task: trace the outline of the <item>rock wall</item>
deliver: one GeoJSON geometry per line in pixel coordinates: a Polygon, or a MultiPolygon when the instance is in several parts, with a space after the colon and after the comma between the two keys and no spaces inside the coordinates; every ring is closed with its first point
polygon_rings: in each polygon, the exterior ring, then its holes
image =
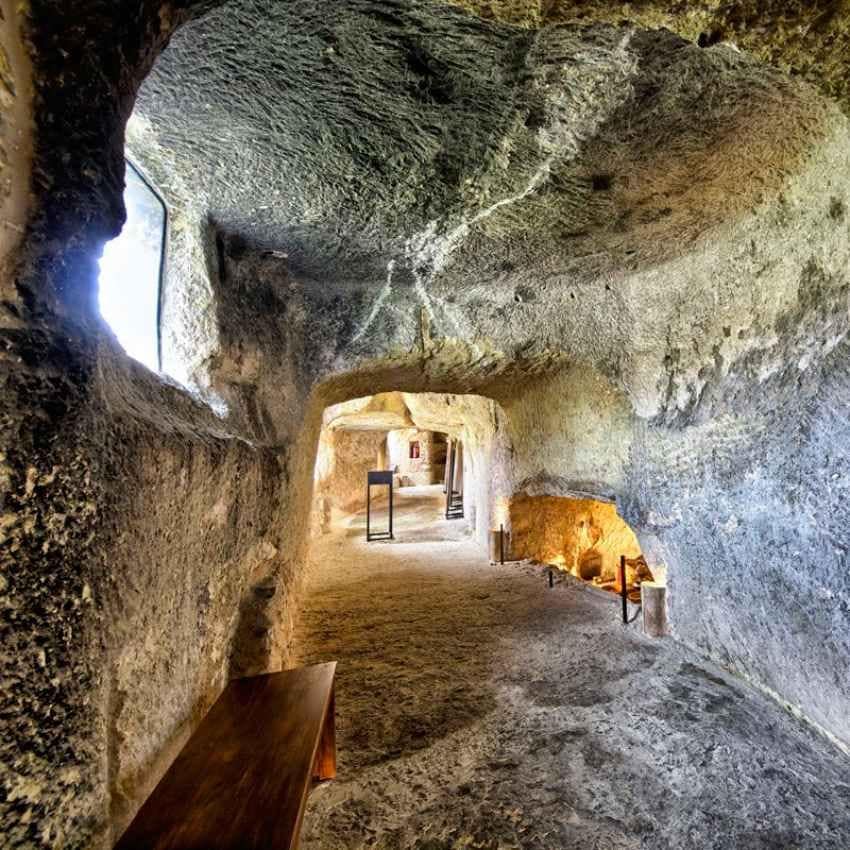
{"type": "Polygon", "coordinates": [[[3,847],[109,847],[229,676],[251,667],[276,666],[285,650],[269,627],[286,619],[282,595],[273,593],[256,606],[257,590],[286,572],[279,531],[289,457],[277,447],[253,444],[189,396],[126,358],[96,314],[97,259],[102,245],[121,225],[122,128],[131,107],[134,89],[182,13],[145,3],[118,21],[110,4],[89,3],[81,26],[66,29],[65,11],[47,3],[34,21],[5,3],[1,27],[8,65],[4,84],[15,89],[25,114],[3,128],[36,129],[31,172],[6,136],[7,156],[16,164],[7,198],[29,199],[5,219],[22,238],[3,241],[0,400],[2,529],[0,540],[0,662],[3,683],[0,716],[0,819],[3,847]],[[35,63],[36,109],[27,100],[26,68],[10,83],[22,55],[35,63]],[[265,609],[265,633],[257,629],[265,609]],[[29,27],[26,45],[19,27],[29,27]]]}
{"type": "MultiPolygon", "coordinates": [[[[278,523],[283,500],[281,459],[273,449],[256,448],[218,431],[215,421],[175,421],[182,400],[174,398],[127,413],[116,393],[120,375],[105,373],[103,391],[109,401],[108,411],[92,411],[90,427],[101,432],[99,478],[108,482],[93,508],[99,515],[95,552],[99,574],[91,579],[85,603],[97,612],[98,639],[104,649],[100,709],[107,728],[107,768],[113,836],[120,830],[230,677],[280,667],[285,649],[275,643],[280,632],[274,626],[282,617],[274,582],[285,567],[278,523]]],[[[139,404],[148,376],[132,375],[132,398],[139,404]]]]}
{"type": "Polygon", "coordinates": [[[627,501],[626,517],[642,531],[641,540],[668,564],[670,619],[674,634],[724,665],[750,678],[848,745],[846,717],[850,698],[850,588],[847,569],[846,507],[848,446],[847,410],[850,351],[844,341],[819,365],[801,370],[796,360],[763,382],[759,392],[732,402],[722,416],[683,428],[649,427],[641,436],[634,455],[634,496],[627,501]]]}
{"type": "MultiPolygon", "coordinates": [[[[292,167],[259,167],[275,161],[251,147],[262,106],[239,123],[216,101],[218,125],[238,133],[208,132],[165,118],[186,111],[184,73],[216,68],[190,60],[183,63],[177,43],[144,98],[133,154],[154,153],[150,169],[184,174],[183,186],[165,185],[177,213],[163,327],[175,377],[203,393],[204,403],[127,361],[95,314],[96,257],[121,224],[123,132],[140,82],[181,21],[217,3],[89,3],[74,12],[51,0],[28,11],[4,1],[0,818],[8,847],[107,847],[228,677],[284,661],[306,540],[315,460],[324,408],[383,391],[425,393],[417,426],[442,430],[465,441],[466,517],[481,542],[506,515],[511,495],[614,498],[650,562],[664,561],[674,634],[776,694],[848,745],[850,590],[847,571],[849,400],[850,136],[846,119],[809,89],[727,46],[701,50],[663,32],[577,27],[545,29],[539,36],[432,6],[371,17],[368,43],[358,37],[368,4],[357,2],[340,11],[341,27],[326,33],[327,9],[311,3],[275,5],[275,22],[290,25],[304,41],[277,38],[258,58],[294,69],[297,82],[314,81],[315,60],[328,64],[320,92],[285,86],[261,95],[303,121],[297,141],[271,144],[292,167]],[[306,113],[304,104],[332,105],[330,95],[355,77],[366,94],[346,100],[344,112],[306,113]],[[210,192],[191,205],[224,157],[231,170],[216,201],[210,192]],[[290,198],[259,229],[250,226],[260,198],[290,198]],[[343,60],[366,51],[360,77],[343,60]],[[352,146],[351,127],[364,127],[363,113],[375,118],[352,146]],[[362,193],[341,195],[354,171],[362,193]],[[418,43],[398,39],[404,28],[425,34],[418,43]],[[426,116],[433,133],[407,132],[426,116]]],[[[209,19],[181,56],[191,59],[209,37],[232,38],[258,8],[253,1],[209,19]]],[[[248,102],[237,94],[223,99],[229,110],[248,102]]]]}
{"type": "MultiPolygon", "coordinates": [[[[386,431],[358,431],[339,429],[323,429],[320,439],[316,470],[314,497],[328,502],[332,508],[349,513],[365,508],[366,502],[366,484],[368,471],[378,469],[378,458],[387,438],[386,431]]],[[[372,495],[376,498],[383,498],[376,489],[372,495]]]]}
{"type": "Polygon", "coordinates": [[[848,309],[848,222],[845,210],[847,187],[833,178],[846,169],[846,148],[830,141],[773,208],[747,222],[736,242],[694,254],[688,266],[672,269],[698,287],[711,277],[715,288],[715,303],[696,310],[686,299],[676,310],[668,331],[668,349],[656,416],[638,427],[630,458],[628,496],[622,504],[625,517],[637,531],[648,557],[666,561],[673,633],[786,701],[847,745],[846,713],[850,698],[847,637],[850,620],[842,527],[847,481],[840,464],[846,455],[846,430],[839,411],[846,397],[848,309]],[[741,296],[738,280],[759,279],[751,308],[731,307],[741,296]],[[706,335],[694,344],[694,325],[706,335]],[[832,160],[832,175],[820,170],[832,160]]]}
{"type": "Polygon", "coordinates": [[[727,3],[693,2],[683,5],[675,0],[647,0],[638,4],[597,0],[561,0],[548,4],[528,3],[523,0],[451,0],[458,5],[484,15],[523,26],[538,27],[567,21],[587,24],[600,21],[617,22],[628,20],[651,29],[668,28],[705,48],[723,42],[731,43],[771,64],[804,76],[840,100],[846,108],[850,108],[850,91],[848,87],[847,58],[850,53],[850,15],[846,6],[817,0],[809,3],[788,3],[783,0],[735,0],[727,3]]]}
{"type": "Polygon", "coordinates": [[[508,437],[514,449],[512,467],[512,492],[524,492],[529,495],[552,496],[588,495],[611,499],[623,491],[635,424],[635,418],[629,398],[610,379],[588,365],[569,365],[551,375],[524,384],[512,395],[503,399],[508,437]]]}
{"type": "Polygon", "coordinates": [[[13,349],[26,361],[3,373],[5,420],[2,614],[5,723],[0,723],[5,798],[0,813],[9,846],[100,846],[114,839],[230,675],[280,665],[285,648],[277,643],[285,616],[282,597],[264,599],[265,620],[252,602],[284,570],[279,533],[284,477],[280,455],[228,434],[211,413],[126,360],[109,339],[83,354],[42,333],[13,349]]]}
{"type": "Polygon", "coordinates": [[[416,429],[389,431],[387,438],[389,461],[389,468],[397,471],[403,486],[417,486],[441,483],[445,476],[446,452],[447,445],[443,436],[440,440],[435,432],[416,429]],[[410,445],[414,442],[418,444],[418,455],[411,458],[410,445]]]}

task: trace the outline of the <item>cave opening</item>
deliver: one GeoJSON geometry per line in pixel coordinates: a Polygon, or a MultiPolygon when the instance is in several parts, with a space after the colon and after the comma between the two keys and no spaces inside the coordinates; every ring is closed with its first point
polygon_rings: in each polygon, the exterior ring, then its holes
{"type": "Polygon", "coordinates": [[[401,529],[416,531],[416,521],[429,525],[442,515],[444,519],[471,519],[461,527],[470,534],[476,534],[476,517],[488,515],[494,497],[484,483],[473,480],[479,468],[490,463],[491,435],[476,443],[469,430],[494,403],[484,397],[389,391],[332,405],[324,411],[314,467],[312,524],[314,532],[327,533],[336,528],[362,524],[363,513],[370,498],[373,509],[385,506],[389,492],[380,487],[373,495],[365,483],[370,472],[388,472],[397,501],[395,515],[401,529]],[[464,441],[473,441],[473,452],[463,450],[464,441]],[[479,512],[478,500],[483,500],[485,508],[479,512]],[[464,479],[469,479],[467,493],[464,479]]]}
{"type": "Polygon", "coordinates": [[[614,503],[596,499],[553,496],[530,496],[523,493],[511,498],[509,508],[512,552],[515,558],[527,558],[552,566],[599,589],[618,594],[622,592],[620,564],[622,558],[625,566],[626,592],[631,602],[641,603],[640,586],[645,582],[663,582],[666,577],[666,566],[660,563],[650,566],[647,562],[635,532],[619,514],[614,503]]]}
{"type": "Polygon", "coordinates": [[[383,486],[373,489],[365,483],[380,472],[392,482],[393,518],[388,539],[415,544],[447,531],[453,540],[468,534],[493,561],[549,566],[598,590],[626,598],[636,606],[642,606],[641,587],[645,582],[660,590],[666,586],[666,564],[661,560],[648,564],[634,529],[620,516],[614,499],[589,496],[539,494],[539,483],[528,492],[510,467],[514,448],[509,415],[499,402],[484,397],[390,391],[331,405],[324,412],[317,446],[313,482],[312,532],[314,536],[362,530],[365,514],[379,523],[386,520],[391,492],[383,486]],[[450,520],[466,520],[450,527],[450,520]]]}

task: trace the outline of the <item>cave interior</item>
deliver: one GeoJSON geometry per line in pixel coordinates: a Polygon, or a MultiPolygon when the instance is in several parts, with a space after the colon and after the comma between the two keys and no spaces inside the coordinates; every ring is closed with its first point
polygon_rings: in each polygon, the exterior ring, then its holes
{"type": "Polygon", "coordinates": [[[0,848],[112,848],[230,682],[335,660],[338,774],[311,794],[302,823],[303,850],[354,848],[846,850],[850,841],[850,8],[846,2],[480,0],[39,0],[0,0],[0,310],[2,405],[0,420],[0,848]],[[391,471],[398,527],[393,539],[367,544],[364,515],[369,471],[391,471]]]}

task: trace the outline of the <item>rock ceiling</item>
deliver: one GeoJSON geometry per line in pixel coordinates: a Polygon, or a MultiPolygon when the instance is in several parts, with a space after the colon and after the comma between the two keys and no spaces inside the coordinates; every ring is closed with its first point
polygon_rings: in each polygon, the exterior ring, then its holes
{"type": "Polygon", "coordinates": [[[323,424],[332,430],[373,430],[386,431],[416,427],[401,393],[395,392],[355,399],[328,407],[324,413],[323,424]]]}
{"type": "Polygon", "coordinates": [[[732,42],[764,62],[805,78],[850,108],[850,4],[845,0],[640,0],[628,2],[604,0],[451,0],[458,6],[483,17],[529,27],[538,27],[558,23],[626,23],[646,28],[667,28],[700,45],[709,45],[724,41],[732,42]]]}
{"type": "Polygon", "coordinates": [[[640,14],[616,16],[610,5],[582,4],[583,22],[569,4],[528,4],[469,2],[472,12],[438,2],[350,0],[330,5],[313,0],[232,0],[179,30],[141,90],[128,139],[133,155],[153,174],[175,207],[262,248],[287,253],[294,274],[324,283],[386,282],[419,288],[437,281],[450,288],[498,281],[532,269],[535,277],[636,271],[685,253],[714,227],[743,214],[780,189],[786,177],[797,170],[831,112],[818,92],[718,38],[752,41],[749,31],[706,11],[673,19],[674,3],[634,3],[640,14]],[[706,28],[705,49],[666,30],[640,28],[678,22],[681,30],[706,28]]]}
{"type": "Polygon", "coordinates": [[[430,393],[411,393],[390,392],[354,399],[327,407],[323,416],[323,425],[332,430],[384,431],[415,428],[458,435],[464,427],[468,429],[485,424],[491,415],[491,401],[480,396],[430,393]]]}

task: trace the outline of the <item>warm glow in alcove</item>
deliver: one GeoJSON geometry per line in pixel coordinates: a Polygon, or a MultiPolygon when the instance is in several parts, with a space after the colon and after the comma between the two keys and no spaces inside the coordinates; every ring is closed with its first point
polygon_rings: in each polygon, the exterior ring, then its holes
{"type": "Polygon", "coordinates": [[[154,371],[159,370],[159,311],[160,281],[166,214],[163,202],[128,163],[124,197],[127,213],[127,220],[119,236],[106,245],[100,262],[99,303],[101,314],[110,326],[124,349],[128,354],[154,371]]]}

